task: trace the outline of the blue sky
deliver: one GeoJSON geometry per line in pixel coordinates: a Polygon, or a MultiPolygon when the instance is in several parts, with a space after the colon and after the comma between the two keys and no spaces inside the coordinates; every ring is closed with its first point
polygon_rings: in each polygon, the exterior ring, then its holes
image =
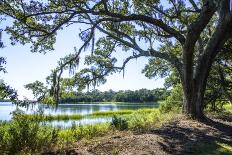
{"type": "MultiPolygon", "coordinates": [[[[3,36],[3,41],[6,47],[0,50],[1,56],[6,57],[7,59],[6,68],[8,72],[7,74],[0,73],[0,78],[3,78],[5,82],[9,84],[17,90],[21,99],[24,96],[30,99],[34,98],[29,90],[24,89],[24,85],[37,80],[44,82],[46,77],[51,74],[50,70],[55,68],[59,59],[60,58],[74,51],[74,46],[79,47],[83,44],[82,43],[78,35],[81,27],[73,26],[58,32],[57,41],[55,45],[55,51],[44,54],[40,53],[30,53],[30,45],[25,45],[25,46],[18,44],[14,46],[10,46],[9,36],[4,33],[3,36]]],[[[148,58],[140,58],[140,59],[132,61],[128,64],[125,70],[125,78],[122,74],[115,74],[108,77],[107,83],[96,88],[102,91],[112,89],[116,91],[121,90],[135,90],[143,88],[152,89],[159,87],[163,87],[164,79],[157,79],[159,80],[152,79],[150,80],[144,76],[141,72],[147,62],[148,58]]],[[[123,59],[122,51],[116,55],[123,59]]],[[[84,58],[82,55],[81,59],[82,63],[84,58]]],[[[79,68],[80,70],[83,66],[81,64],[79,68]]]]}

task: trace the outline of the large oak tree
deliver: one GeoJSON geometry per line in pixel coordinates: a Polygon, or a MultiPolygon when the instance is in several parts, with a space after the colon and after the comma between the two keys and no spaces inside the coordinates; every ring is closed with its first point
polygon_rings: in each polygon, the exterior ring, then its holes
{"type": "MultiPolygon", "coordinates": [[[[53,46],[57,32],[62,29],[74,24],[84,25],[85,24],[87,28],[79,34],[84,43],[82,47],[75,53],[61,60],[58,67],[53,73],[53,88],[54,92],[59,91],[58,82],[64,69],[75,67],[81,51],[91,44],[92,55],[86,58],[86,64],[95,66],[88,69],[80,70],[82,71],[74,75],[75,79],[79,79],[72,84],[90,83],[104,82],[103,77],[117,71],[123,70],[129,61],[141,57],[153,58],[164,61],[176,69],[178,73],[183,87],[184,96],[183,105],[185,113],[195,118],[200,118],[204,117],[203,110],[204,95],[205,93],[207,80],[211,68],[216,56],[220,53],[226,42],[230,40],[232,35],[232,14],[229,7],[229,0],[123,0],[47,0],[41,1],[31,0],[30,2],[22,0],[0,0],[0,12],[2,16],[7,16],[12,18],[14,22],[13,26],[8,27],[4,30],[11,34],[11,39],[13,44],[19,42],[23,44],[28,43],[32,43],[32,52],[41,52],[53,50],[53,46]],[[121,51],[128,51],[131,55],[126,57],[121,67],[116,66],[116,58],[111,53],[121,51]]],[[[156,65],[162,66],[162,64],[157,63],[156,65]]]]}

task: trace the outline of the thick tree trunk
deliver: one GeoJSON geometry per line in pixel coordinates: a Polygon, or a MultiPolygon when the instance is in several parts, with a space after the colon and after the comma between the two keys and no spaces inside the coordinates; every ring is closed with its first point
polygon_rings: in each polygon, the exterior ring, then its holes
{"type": "Polygon", "coordinates": [[[183,108],[184,113],[191,117],[191,118],[198,119],[203,119],[204,117],[203,111],[204,99],[205,88],[203,86],[199,86],[193,86],[193,90],[191,94],[192,95],[186,94],[189,93],[184,91],[184,110],[183,108]]]}
{"type": "Polygon", "coordinates": [[[232,28],[231,30],[232,22],[232,17],[229,11],[229,7],[228,6],[229,0],[218,1],[219,13],[219,21],[217,25],[213,34],[209,40],[203,51],[199,51],[200,55],[197,58],[197,62],[195,63],[194,55],[196,48],[195,49],[196,42],[200,39],[200,35],[203,31],[213,15],[217,9],[215,1],[206,1],[205,9],[202,9],[201,14],[197,20],[189,26],[184,46],[183,47],[183,64],[181,78],[183,88],[184,96],[184,112],[191,117],[196,119],[200,119],[204,118],[203,110],[204,104],[204,97],[208,75],[211,67],[213,63],[216,56],[223,46],[228,39],[231,38],[232,28]]]}
{"type": "Polygon", "coordinates": [[[203,58],[204,59],[199,60],[199,67],[195,68],[195,71],[193,68],[193,73],[190,75],[192,76],[191,78],[187,75],[183,77],[189,77],[187,79],[183,79],[182,85],[184,89],[183,88],[184,94],[184,113],[191,117],[195,119],[199,119],[199,120],[204,118],[203,107],[204,109],[204,98],[206,87],[208,76],[211,68],[212,62],[212,60],[207,60],[203,58]],[[205,64],[203,63],[207,62],[207,65],[204,66],[203,68],[201,64],[205,64]]]}

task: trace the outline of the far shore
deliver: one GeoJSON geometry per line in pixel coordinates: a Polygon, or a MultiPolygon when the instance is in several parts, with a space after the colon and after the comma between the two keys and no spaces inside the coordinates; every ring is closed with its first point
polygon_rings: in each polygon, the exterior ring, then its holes
{"type": "Polygon", "coordinates": [[[113,102],[105,101],[107,102],[102,101],[104,102],[62,102],[64,103],[61,102],[60,104],[126,104],[124,103],[129,104],[144,104],[142,103],[149,104],[157,104],[163,101],[146,102],[113,102]]]}

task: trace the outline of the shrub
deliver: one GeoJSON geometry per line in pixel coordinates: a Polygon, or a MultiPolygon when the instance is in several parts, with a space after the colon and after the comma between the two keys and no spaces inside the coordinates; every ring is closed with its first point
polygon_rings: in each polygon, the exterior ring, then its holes
{"type": "Polygon", "coordinates": [[[173,111],[180,111],[182,107],[183,99],[183,95],[182,86],[179,84],[178,84],[172,89],[171,94],[171,95],[167,97],[167,99],[163,102],[161,102],[160,107],[160,111],[163,113],[165,113],[173,111]]]}
{"type": "Polygon", "coordinates": [[[158,122],[160,113],[156,110],[154,109],[150,110],[146,110],[142,109],[140,110],[138,110],[129,115],[122,117],[124,116],[114,116],[112,119],[111,126],[115,128],[115,129],[122,130],[130,129],[135,130],[143,130],[148,127],[153,125],[154,123],[158,122]]]}
{"type": "MultiPolygon", "coordinates": [[[[0,150],[0,154],[22,154],[26,153],[35,154],[36,152],[40,152],[44,150],[53,144],[57,142],[58,136],[58,130],[50,127],[41,126],[40,124],[40,120],[33,119],[28,119],[22,111],[16,110],[13,114],[13,118],[11,122],[5,125],[1,126],[0,130],[1,140],[0,150]],[[1,131],[4,130],[4,133],[1,131]]],[[[40,117],[36,117],[34,118],[38,118],[40,117]]]]}
{"type": "Polygon", "coordinates": [[[119,130],[124,130],[128,129],[128,123],[126,119],[122,117],[118,117],[114,115],[112,119],[111,126],[119,130]]]}
{"type": "Polygon", "coordinates": [[[151,126],[159,120],[159,113],[157,112],[146,113],[146,112],[137,111],[132,114],[127,118],[128,124],[130,129],[135,130],[144,130],[144,129],[149,127],[150,126],[151,126]]]}
{"type": "Polygon", "coordinates": [[[110,125],[107,123],[99,123],[101,124],[85,125],[74,125],[73,123],[71,128],[60,131],[59,136],[59,141],[64,144],[68,144],[69,142],[73,142],[77,140],[83,139],[84,138],[89,139],[94,137],[103,135],[108,131],[110,130],[110,125]]]}

